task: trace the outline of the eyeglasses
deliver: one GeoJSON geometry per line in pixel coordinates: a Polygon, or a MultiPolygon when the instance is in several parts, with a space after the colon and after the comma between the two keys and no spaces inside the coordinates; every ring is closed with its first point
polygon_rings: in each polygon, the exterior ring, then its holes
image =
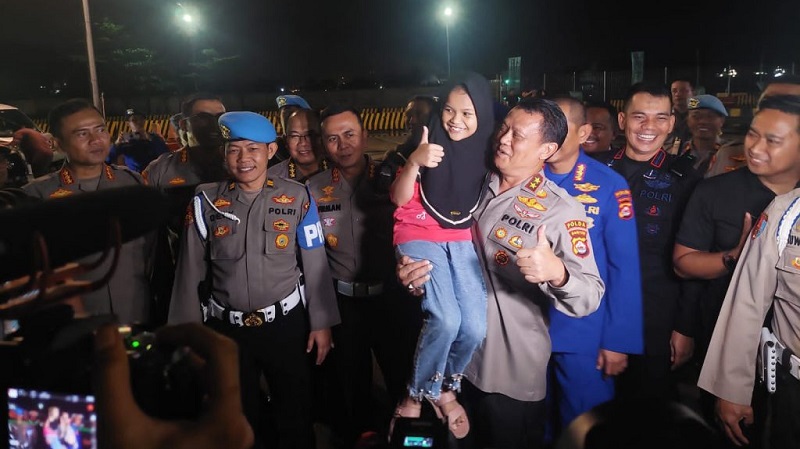
{"type": "Polygon", "coordinates": [[[288,142],[295,144],[299,144],[302,140],[306,140],[309,142],[319,134],[311,132],[304,134],[290,134],[286,137],[288,142]]]}

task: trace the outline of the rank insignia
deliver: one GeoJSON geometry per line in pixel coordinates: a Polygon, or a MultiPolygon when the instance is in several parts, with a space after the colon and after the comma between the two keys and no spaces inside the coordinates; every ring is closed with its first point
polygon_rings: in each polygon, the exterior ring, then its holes
{"type": "Polygon", "coordinates": [[[114,180],[115,178],[115,174],[114,176],[113,170],[109,165],[105,165],[104,169],[106,177],[109,180],[114,180]]]}
{"type": "Polygon", "coordinates": [[[540,214],[537,214],[524,209],[517,204],[513,204],[514,209],[517,214],[522,218],[535,218],[533,219],[540,217],[540,214]]]}
{"type": "Polygon", "coordinates": [[[60,188],[55,191],[48,196],[51,198],[61,198],[72,195],[74,193],[71,191],[66,189],[60,188]]]}
{"type": "Polygon", "coordinates": [[[592,204],[597,203],[597,199],[587,194],[583,193],[574,197],[575,199],[584,204],[592,204]]]}
{"type": "Polygon", "coordinates": [[[176,177],[167,182],[170,185],[181,185],[186,183],[186,181],[184,178],[180,177],[176,177]]]}
{"type": "Polygon", "coordinates": [[[310,206],[310,202],[305,202],[303,205],[303,209],[304,211],[308,211],[308,210],[310,206]]]}
{"type": "Polygon", "coordinates": [[[230,229],[228,226],[220,225],[221,226],[217,226],[214,230],[214,236],[217,238],[221,238],[226,236],[230,234],[230,229]]]}
{"type": "Polygon", "coordinates": [[[193,224],[194,222],[194,210],[192,204],[190,203],[187,207],[184,219],[184,223],[187,227],[193,224]]]}
{"type": "Polygon", "coordinates": [[[540,211],[545,211],[548,209],[540,203],[539,203],[537,199],[530,197],[521,196],[517,196],[517,198],[521,203],[530,208],[540,211]]]}
{"type": "Polygon", "coordinates": [[[582,163],[577,165],[575,173],[573,180],[576,181],[583,181],[585,175],[586,169],[586,165],[582,163]]]}
{"type": "Polygon", "coordinates": [[[531,180],[526,186],[525,188],[531,192],[535,192],[541,185],[543,181],[543,179],[541,175],[535,175],[531,180]]]}
{"type": "Polygon", "coordinates": [[[230,206],[231,202],[223,198],[219,198],[214,201],[213,205],[218,208],[230,206]]]}
{"type": "Polygon", "coordinates": [[[285,232],[289,231],[290,227],[290,225],[286,220],[280,219],[281,220],[274,221],[273,224],[273,230],[281,232],[285,232]]]}
{"type": "Polygon", "coordinates": [[[289,243],[289,237],[285,234],[279,234],[275,239],[275,243],[277,248],[280,249],[286,249],[289,243]]]}
{"type": "Polygon", "coordinates": [[[545,191],[546,190],[540,189],[535,194],[536,197],[540,199],[544,199],[547,198],[547,192],[545,191]]]}
{"type": "Polygon", "coordinates": [[[762,213],[759,217],[752,229],[751,235],[751,239],[754,239],[760,236],[767,227],[768,217],[766,213],[762,213]]]}
{"type": "Polygon", "coordinates": [[[498,228],[495,232],[495,236],[499,239],[503,239],[507,236],[507,232],[505,228],[498,228]]]}
{"type": "Polygon", "coordinates": [[[338,237],[332,234],[327,234],[325,239],[330,248],[336,248],[338,245],[338,237]]]}
{"type": "Polygon", "coordinates": [[[521,249],[523,245],[523,241],[521,237],[517,235],[511,237],[508,241],[509,245],[517,249],[521,249]]]}
{"type": "Polygon", "coordinates": [[[501,266],[504,266],[508,264],[510,260],[510,258],[506,252],[502,250],[500,250],[495,254],[494,258],[496,263],[501,266]]]}
{"type": "Polygon", "coordinates": [[[277,197],[272,197],[272,199],[275,203],[282,204],[290,204],[294,202],[295,201],[295,197],[288,197],[287,195],[283,194],[281,196],[277,197]]]}
{"type": "Polygon", "coordinates": [[[74,183],[74,179],[70,173],[66,168],[62,168],[60,172],[60,175],[62,184],[66,185],[70,185],[74,183]]]}
{"type": "Polygon", "coordinates": [[[230,182],[228,186],[228,190],[231,191],[235,189],[236,185],[234,182],[230,182]]]}
{"type": "Polygon", "coordinates": [[[596,191],[600,189],[600,185],[596,185],[586,182],[588,183],[574,184],[574,188],[579,191],[581,192],[588,193],[596,191]]]}
{"type": "Polygon", "coordinates": [[[336,219],[333,217],[326,217],[322,218],[322,223],[324,227],[333,227],[336,223],[336,219]]]}

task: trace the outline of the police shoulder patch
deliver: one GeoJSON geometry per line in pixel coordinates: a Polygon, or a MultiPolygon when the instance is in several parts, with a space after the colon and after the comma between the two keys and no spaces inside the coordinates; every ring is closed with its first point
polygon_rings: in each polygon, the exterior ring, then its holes
{"type": "Polygon", "coordinates": [[[768,223],[768,216],[766,213],[762,213],[759,217],[752,229],[751,234],[751,239],[755,239],[759,237],[763,232],[766,228],[768,223]]]}

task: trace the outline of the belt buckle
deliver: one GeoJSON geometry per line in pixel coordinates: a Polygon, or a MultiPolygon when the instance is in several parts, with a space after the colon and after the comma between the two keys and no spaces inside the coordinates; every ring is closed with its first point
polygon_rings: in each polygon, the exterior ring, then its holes
{"type": "Polygon", "coordinates": [[[369,296],[369,287],[367,283],[353,282],[353,297],[364,297],[369,296]]]}
{"type": "Polygon", "coordinates": [[[243,322],[246,327],[256,327],[262,325],[264,321],[257,312],[250,312],[245,315],[243,322]]]}

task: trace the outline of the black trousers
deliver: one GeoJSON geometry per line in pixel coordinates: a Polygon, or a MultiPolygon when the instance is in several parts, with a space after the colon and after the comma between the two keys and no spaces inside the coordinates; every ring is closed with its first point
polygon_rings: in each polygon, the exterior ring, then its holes
{"type": "Polygon", "coordinates": [[[256,435],[256,447],[291,449],[313,449],[315,445],[311,409],[311,377],[308,355],[305,351],[309,330],[304,308],[299,304],[286,315],[282,315],[279,304],[275,320],[256,327],[240,327],[211,318],[205,324],[236,341],[239,347],[241,390],[244,412],[256,435]],[[264,398],[259,384],[262,371],[268,383],[270,392],[269,413],[267,418],[264,398]]]}
{"type": "Polygon", "coordinates": [[[322,392],[316,396],[323,420],[330,423],[339,447],[351,448],[360,435],[367,431],[376,431],[385,434],[395,405],[407,393],[407,386],[412,370],[414,352],[422,321],[422,316],[419,298],[410,296],[403,290],[396,288],[372,297],[355,298],[337,294],[341,323],[332,329],[334,346],[321,370],[317,371],[322,392]],[[375,394],[373,378],[373,354],[384,379],[388,396],[381,398],[375,394]]]}
{"type": "Polygon", "coordinates": [[[800,447],[800,380],[796,379],[790,375],[785,367],[779,363],[777,373],[777,384],[775,393],[770,398],[771,425],[769,431],[770,449],[795,448],[800,447]]]}
{"type": "Polygon", "coordinates": [[[520,401],[498,393],[486,393],[477,388],[465,378],[462,382],[462,391],[457,398],[467,412],[470,424],[470,431],[464,439],[456,440],[450,433],[451,447],[466,449],[500,448],[509,449],[536,449],[544,447],[544,439],[546,416],[545,401],[520,401]]]}
{"type": "Polygon", "coordinates": [[[628,359],[628,367],[617,379],[617,398],[624,400],[633,401],[643,398],[662,400],[677,400],[677,390],[674,376],[671,370],[670,353],[648,353],[641,355],[630,355],[628,359]]]}

